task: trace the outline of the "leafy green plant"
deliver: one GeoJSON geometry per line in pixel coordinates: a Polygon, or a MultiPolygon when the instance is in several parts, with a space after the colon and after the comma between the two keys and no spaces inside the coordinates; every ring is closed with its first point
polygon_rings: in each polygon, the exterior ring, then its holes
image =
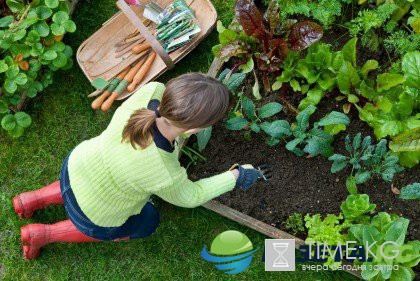
{"type": "Polygon", "coordinates": [[[414,279],[415,274],[411,268],[417,265],[420,259],[419,254],[420,245],[418,240],[405,243],[405,238],[410,220],[383,212],[381,212],[372,218],[369,224],[358,224],[350,226],[349,233],[362,245],[370,244],[370,251],[376,255],[373,261],[363,263],[366,267],[362,269],[361,276],[366,280],[385,280],[389,279],[395,281],[409,281],[414,279]],[[386,254],[388,257],[392,257],[396,250],[404,253],[404,258],[398,257],[391,259],[385,259],[382,253],[386,254]],[[387,241],[386,245],[380,252],[380,247],[387,241]],[[383,269],[379,270],[382,265],[383,269]]]}
{"type": "Polygon", "coordinates": [[[420,128],[415,128],[406,131],[392,138],[392,140],[389,144],[389,148],[398,155],[399,159],[399,163],[403,166],[408,167],[412,167],[418,164],[420,159],[420,128]]]}
{"type": "Polygon", "coordinates": [[[290,215],[284,223],[285,228],[289,230],[292,234],[296,235],[297,233],[301,233],[305,231],[304,223],[302,214],[298,213],[292,213],[294,214],[290,215]]]}
{"type": "Polygon", "coordinates": [[[21,103],[23,98],[27,97],[32,98],[52,83],[52,72],[62,69],[69,69],[72,65],[72,49],[61,41],[65,32],[74,32],[76,28],[74,22],[70,20],[66,2],[57,0],[43,0],[30,2],[18,0],[6,1],[11,14],[0,18],[0,78],[2,87],[0,91],[0,114],[3,115],[1,123],[3,128],[13,137],[20,137],[24,131],[31,123],[31,119],[25,112],[18,112],[17,105],[21,103]]]}
{"type": "MultiPolygon", "coordinates": [[[[415,267],[420,260],[419,254],[420,248],[420,242],[417,240],[405,243],[409,220],[394,214],[389,214],[385,212],[380,212],[373,216],[372,214],[376,205],[369,202],[369,197],[365,194],[359,195],[349,195],[341,205],[342,214],[338,215],[328,214],[323,221],[320,214],[311,215],[307,214],[305,217],[305,225],[308,230],[308,234],[305,242],[310,244],[319,243],[328,243],[328,245],[335,245],[339,244],[343,245],[348,241],[355,241],[359,244],[369,248],[369,257],[373,260],[363,262],[364,267],[362,271],[362,277],[366,280],[405,280],[409,281],[414,279],[414,273],[411,268],[415,267]],[[386,259],[382,253],[391,258],[394,254],[397,249],[401,254],[391,259],[386,259]],[[383,242],[388,242],[381,251],[380,247],[385,243],[383,242]],[[390,264],[390,268],[385,266],[390,264]],[[382,266],[382,270],[377,267],[382,266]]],[[[340,264],[340,262],[334,263],[333,259],[329,257],[326,264],[333,268],[340,264]]],[[[362,262],[355,260],[355,264],[359,264],[362,262]]]]}
{"type": "MultiPolygon", "coordinates": [[[[311,244],[316,243],[327,243],[328,245],[332,245],[345,244],[347,236],[345,232],[349,225],[340,221],[344,218],[341,213],[339,215],[327,214],[323,220],[320,214],[316,214],[312,215],[307,214],[304,219],[305,221],[305,227],[308,229],[307,236],[305,243],[311,244]]],[[[328,257],[328,261],[324,264],[326,264],[333,268],[342,263],[340,262],[336,262],[330,257],[328,257]]]]}
{"type": "Polygon", "coordinates": [[[340,100],[347,99],[348,103],[343,106],[343,111],[348,113],[352,104],[357,104],[362,96],[369,99],[373,94],[374,81],[368,78],[369,72],[378,68],[378,62],[375,60],[369,60],[359,69],[356,58],[356,50],[357,38],[353,38],[346,43],[340,51],[334,52],[330,51],[330,45],[321,43],[317,43],[308,48],[308,52],[304,59],[298,59],[298,54],[294,53],[290,53],[284,63],[284,69],[273,86],[274,90],[279,89],[284,82],[289,82],[294,91],[299,91],[307,95],[301,101],[298,108],[302,110],[311,105],[317,105],[325,94],[337,87],[343,95],[336,98],[340,100]]]}
{"type": "Polygon", "coordinates": [[[306,57],[298,60],[299,54],[295,52],[290,52],[283,65],[283,70],[281,75],[276,80],[275,84],[273,84],[273,89],[276,90],[280,88],[282,84],[288,82],[295,92],[299,92],[306,94],[306,98],[301,101],[298,108],[300,111],[311,105],[317,105],[326,91],[331,91],[336,84],[336,71],[339,69],[334,69],[332,63],[336,54],[331,52],[330,45],[322,43],[318,43],[309,47],[306,57]]]}
{"type": "MultiPolygon", "coordinates": [[[[397,136],[411,130],[417,130],[420,126],[420,113],[418,113],[420,108],[420,75],[420,51],[407,53],[403,58],[402,63],[402,68],[403,74],[385,73],[378,75],[377,79],[376,94],[372,97],[371,102],[368,102],[362,107],[357,106],[360,119],[368,123],[374,130],[375,135],[379,138],[390,136],[397,139],[398,143],[402,143],[402,139],[417,135],[419,134],[415,132],[405,134],[400,140],[397,136]]],[[[414,159],[403,159],[401,163],[407,166],[412,166],[418,163],[420,154],[418,148],[411,148],[416,150],[414,159]]]]}
{"type": "Polygon", "coordinates": [[[387,149],[387,140],[385,139],[380,140],[378,144],[374,145],[372,144],[370,135],[362,139],[360,132],[351,140],[348,134],[345,139],[345,148],[349,155],[335,154],[328,158],[333,162],[331,169],[331,173],[336,173],[349,166],[351,167],[350,175],[346,181],[346,187],[351,194],[357,194],[357,184],[361,184],[367,181],[376,175],[381,177],[384,181],[391,182],[396,174],[404,169],[398,165],[398,157],[387,149]]]}
{"type": "Polygon", "coordinates": [[[404,30],[397,30],[392,32],[388,37],[384,39],[384,46],[389,53],[396,53],[399,57],[403,57],[406,53],[415,51],[420,49],[420,35],[418,34],[410,33],[404,30]]]}
{"type": "Polygon", "coordinates": [[[243,83],[245,78],[246,78],[246,73],[240,72],[233,72],[235,71],[228,68],[225,68],[219,75],[218,80],[222,82],[234,95],[243,83]]]}
{"type": "Polygon", "coordinates": [[[328,114],[317,122],[314,123],[313,128],[309,129],[309,121],[310,117],[315,111],[317,107],[309,106],[307,108],[299,113],[296,118],[296,123],[291,128],[291,134],[294,138],[286,143],[286,149],[301,157],[306,153],[312,156],[315,156],[320,154],[324,156],[330,156],[333,150],[331,144],[333,140],[333,135],[346,128],[346,127],[350,122],[349,118],[344,114],[339,112],[333,111],[328,114]],[[319,127],[325,127],[323,129],[319,127]]]}
{"type": "Polygon", "coordinates": [[[262,123],[262,119],[271,117],[281,111],[282,105],[274,102],[266,104],[257,111],[252,101],[246,97],[242,97],[242,103],[243,113],[238,114],[227,121],[226,127],[231,130],[250,130],[257,133],[263,130],[269,137],[267,144],[271,146],[277,145],[280,141],[289,137],[294,138],[287,141],[286,148],[298,156],[302,156],[306,153],[312,156],[322,155],[327,156],[332,155],[332,147],[333,135],[345,129],[350,122],[349,118],[344,114],[339,112],[333,111],[314,124],[310,129],[309,118],[316,111],[316,106],[310,106],[298,114],[296,118],[296,123],[291,125],[287,120],[275,120],[271,122],[266,121],[262,123]]]}
{"type": "Polygon", "coordinates": [[[267,122],[263,122],[263,120],[271,117],[280,112],[283,108],[282,104],[275,102],[271,102],[264,105],[260,108],[256,109],[255,105],[252,100],[244,95],[240,97],[241,110],[239,112],[237,108],[234,109],[233,117],[227,120],[226,125],[227,129],[236,131],[243,130],[243,129],[247,130],[246,137],[249,137],[248,129],[249,130],[255,133],[259,133],[261,129],[266,130],[267,122]]]}
{"type": "Polygon", "coordinates": [[[362,34],[362,44],[366,47],[368,47],[372,50],[377,50],[379,46],[379,38],[375,30],[385,25],[386,22],[391,18],[394,13],[398,8],[396,4],[392,2],[387,2],[373,9],[366,9],[359,11],[358,16],[349,22],[347,25],[349,29],[351,36],[355,37],[362,34]]]}
{"type": "Polygon", "coordinates": [[[416,182],[416,183],[411,184],[404,187],[400,190],[400,194],[399,197],[400,199],[409,200],[420,200],[420,183],[416,182]]]}
{"type": "Polygon", "coordinates": [[[349,195],[346,199],[341,205],[340,208],[345,218],[352,221],[363,221],[366,217],[367,214],[372,214],[376,207],[376,204],[371,204],[369,201],[369,196],[365,194],[357,194],[355,195],[349,195]]]}
{"type": "MultiPolygon", "coordinates": [[[[226,61],[232,57],[237,57],[245,59],[244,63],[250,58],[256,61],[256,64],[259,70],[273,72],[279,70],[282,63],[286,57],[289,49],[297,51],[303,50],[319,40],[322,36],[323,32],[321,27],[316,23],[309,21],[297,22],[283,21],[279,16],[279,4],[275,1],[271,1],[264,16],[251,0],[238,0],[235,5],[236,23],[226,29],[219,24],[219,38],[220,44],[213,47],[213,53],[218,57],[226,61]]],[[[267,76],[264,81],[265,88],[269,82],[267,76]]]]}

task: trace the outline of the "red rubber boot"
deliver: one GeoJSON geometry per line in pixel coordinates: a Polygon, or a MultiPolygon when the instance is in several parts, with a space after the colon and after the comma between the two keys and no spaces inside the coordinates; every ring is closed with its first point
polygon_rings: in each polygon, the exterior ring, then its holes
{"type": "Polygon", "coordinates": [[[29,260],[37,258],[39,255],[42,247],[50,243],[57,242],[82,243],[83,242],[98,242],[102,241],[88,236],[79,231],[69,219],[51,225],[43,224],[30,224],[21,228],[21,240],[24,258],[29,260]]]}
{"type": "Polygon", "coordinates": [[[31,217],[36,210],[55,204],[56,205],[62,205],[63,201],[61,193],[59,180],[55,182],[38,190],[36,190],[22,193],[14,197],[12,202],[14,207],[15,212],[22,218],[27,218],[31,217]]]}

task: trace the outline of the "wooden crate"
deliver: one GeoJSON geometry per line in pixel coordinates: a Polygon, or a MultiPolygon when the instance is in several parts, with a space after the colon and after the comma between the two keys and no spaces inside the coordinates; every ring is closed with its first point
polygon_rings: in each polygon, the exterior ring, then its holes
{"type": "MultiPolygon", "coordinates": [[[[103,26],[90,37],[82,43],[77,52],[77,60],[86,77],[91,81],[99,77],[108,80],[114,77],[126,67],[136,61],[140,55],[132,55],[125,59],[119,58],[115,58],[116,52],[115,44],[123,39],[137,29],[142,30],[139,26],[143,20],[143,8],[137,7],[129,7],[123,0],[119,0],[117,3],[121,10],[109,20],[103,24],[103,26]]],[[[171,67],[171,63],[175,64],[179,61],[195,48],[212,30],[216,23],[217,17],[217,13],[212,3],[208,0],[186,0],[186,2],[194,12],[201,29],[200,33],[196,34],[188,44],[170,53],[169,55],[164,52],[162,47],[155,41],[155,46],[151,40],[149,42],[158,55],[151,68],[142,81],[133,92],[126,91],[120,95],[118,99],[125,99],[146,83],[155,79],[171,67]],[[171,61],[168,63],[164,61],[165,57],[171,61]]],[[[171,3],[171,0],[159,0],[155,2],[164,7],[171,3]]],[[[154,23],[147,28],[150,30],[154,28],[154,23]]],[[[99,92],[95,92],[92,96],[99,94],[99,92]]]]}

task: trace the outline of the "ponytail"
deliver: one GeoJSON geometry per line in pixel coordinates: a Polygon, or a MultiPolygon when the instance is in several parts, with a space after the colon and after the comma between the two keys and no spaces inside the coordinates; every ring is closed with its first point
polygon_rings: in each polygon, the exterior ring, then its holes
{"type": "Polygon", "coordinates": [[[123,141],[129,141],[135,149],[137,144],[143,149],[147,148],[151,143],[153,138],[151,130],[153,125],[154,125],[157,117],[156,113],[154,111],[147,109],[139,109],[132,114],[126,125],[123,130],[122,137],[123,141]]]}
{"type": "Polygon", "coordinates": [[[169,81],[163,93],[162,99],[159,106],[159,110],[154,111],[146,109],[141,109],[136,111],[132,114],[125,127],[122,134],[123,141],[130,142],[133,147],[139,146],[143,149],[147,148],[153,141],[152,127],[155,123],[156,119],[162,116],[167,123],[176,127],[186,130],[190,129],[205,128],[222,119],[229,107],[229,91],[225,85],[215,79],[200,73],[189,73],[180,76],[169,81]]]}

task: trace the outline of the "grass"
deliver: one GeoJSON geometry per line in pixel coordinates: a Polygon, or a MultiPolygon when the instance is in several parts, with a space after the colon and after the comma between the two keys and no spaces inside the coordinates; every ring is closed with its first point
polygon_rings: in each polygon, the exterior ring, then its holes
{"type": "MultiPolygon", "coordinates": [[[[349,274],[337,272],[304,272],[300,270],[289,273],[285,272],[281,273],[265,272],[261,261],[262,250],[257,254],[254,261],[249,269],[237,276],[230,276],[218,271],[201,259],[199,254],[203,246],[210,243],[216,235],[225,230],[232,229],[244,232],[256,246],[262,246],[266,237],[203,208],[189,209],[177,208],[159,200],[158,207],[161,213],[162,222],[157,232],[147,239],[115,243],[111,242],[80,244],[55,244],[47,246],[39,259],[32,261],[24,261],[21,254],[20,237],[20,226],[33,222],[50,223],[66,219],[64,208],[58,205],[38,212],[32,219],[19,220],[12,210],[11,198],[21,192],[35,189],[57,180],[62,160],[81,141],[96,136],[106,127],[112,116],[112,112],[107,114],[94,112],[90,107],[91,100],[85,97],[93,90],[76,64],[72,70],[55,74],[53,85],[48,88],[43,95],[30,103],[27,110],[33,118],[33,124],[19,140],[12,140],[1,130],[0,138],[0,279],[7,280],[215,280],[355,280],[349,274]]],[[[74,14],[74,19],[78,26],[78,31],[74,34],[66,36],[66,41],[76,50],[80,43],[101,26],[116,10],[114,0],[83,0],[74,14]]],[[[215,31],[174,69],[157,80],[164,81],[181,73],[192,71],[206,71],[212,60],[211,47],[218,40],[215,31]]],[[[214,3],[223,22],[228,23],[232,17],[233,0],[215,0],[214,3]]]]}

